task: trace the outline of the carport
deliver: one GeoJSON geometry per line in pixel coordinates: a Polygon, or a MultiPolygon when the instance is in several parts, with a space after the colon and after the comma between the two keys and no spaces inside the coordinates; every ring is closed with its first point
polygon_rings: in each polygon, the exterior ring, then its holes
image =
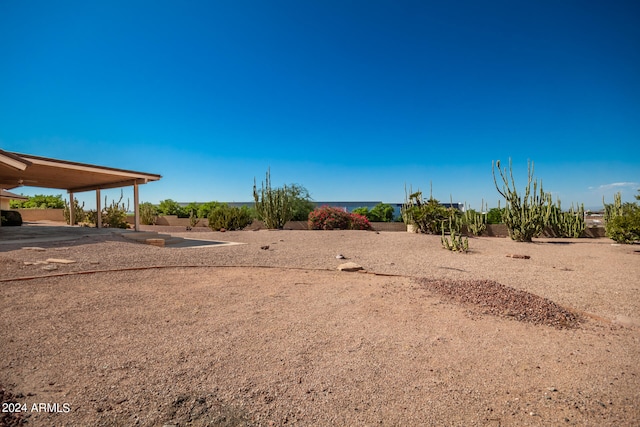
{"type": "Polygon", "coordinates": [[[0,150],[0,190],[8,190],[25,185],[36,187],[60,189],[66,190],[69,195],[71,224],[74,222],[74,193],[96,191],[97,228],[102,227],[100,190],[133,186],[134,196],[134,229],[139,232],[140,221],[138,185],[159,180],[161,175],[133,171],[61,160],[11,152],[0,150]]]}

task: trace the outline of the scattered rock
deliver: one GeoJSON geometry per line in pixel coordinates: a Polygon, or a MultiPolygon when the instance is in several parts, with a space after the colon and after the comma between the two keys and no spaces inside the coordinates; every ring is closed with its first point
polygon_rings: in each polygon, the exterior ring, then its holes
{"type": "Polygon", "coordinates": [[[363,267],[353,262],[347,262],[349,263],[340,264],[337,268],[339,271],[352,272],[363,270],[363,267]]]}
{"type": "Polygon", "coordinates": [[[40,247],[23,247],[22,249],[26,250],[39,251],[44,251],[47,249],[40,247]]]}
{"type": "Polygon", "coordinates": [[[50,258],[45,261],[48,263],[67,264],[75,263],[77,261],[73,260],[65,259],[60,259],[50,258]]]}
{"type": "Polygon", "coordinates": [[[336,259],[347,259],[343,256],[345,255],[339,254],[337,256],[336,254],[336,259]]]}
{"type": "Polygon", "coordinates": [[[42,267],[43,270],[52,271],[53,271],[58,269],[58,265],[48,264],[42,267]]]}
{"type": "Polygon", "coordinates": [[[268,250],[270,246],[269,245],[265,245],[260,247],[262,248],[260,249],[264,250],[268,250]]]}
{"type": "Polygon", "coordinates": [[[513,254],[507,254],[506,257],[509,257],[517,259],[530,259],[530,257],[529,255],[513,254]]]}

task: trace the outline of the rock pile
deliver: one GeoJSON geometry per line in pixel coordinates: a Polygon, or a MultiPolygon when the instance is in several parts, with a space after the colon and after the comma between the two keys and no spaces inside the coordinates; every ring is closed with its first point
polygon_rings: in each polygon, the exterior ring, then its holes
{"type": "Polygon", "coordinates": [[[440,280],[423,278],[418,281],[430,290],[462,304],[475,306],[481,309],[483,313],[504,317],[512,318],[520,321],[551,326],[558,328],[574,328],[579,325],[580,319],[578,315],[545,298],[489,280],[440,280]]]}

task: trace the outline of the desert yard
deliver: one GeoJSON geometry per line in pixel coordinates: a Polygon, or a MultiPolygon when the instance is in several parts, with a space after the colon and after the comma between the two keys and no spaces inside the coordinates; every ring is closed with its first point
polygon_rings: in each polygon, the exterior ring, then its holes
{"type": "Polygon", "coordinates": [[[125,240],[120,234],[85,236],[71,241],[0,244],[0,383],[3,387],[0,425],[192,426],[279,425],[319,426],[358,425],[546,426],[550,425],[635,426],[640,424],[640,247],[611,244],[609,239],[539,239],[533,244],[515,243],[506,238],[470,238],[470,254],[458,254],[441,249],[439,237],[396,232],[326,231],[185,232],[171,228],[172,235],[235,242],[241,245],[180,248],[150,246],[125,240]],[[363,266],[365,272],[340,272],[336,266],[351,261],[363,266]],[[51,258],[75,262],[37,264],[51,258]],[[20,407],[21,413],[6,412],[20,407]]]}

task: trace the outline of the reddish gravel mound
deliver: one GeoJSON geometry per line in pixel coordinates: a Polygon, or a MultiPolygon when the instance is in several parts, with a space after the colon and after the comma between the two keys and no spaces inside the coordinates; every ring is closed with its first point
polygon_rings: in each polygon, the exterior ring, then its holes
{"type": "Polygon", "coordinates": [[[512,318],[520,321],[551,326],[558,328],[574,328],[578,326],[580,320],[578,315],[545,298],[489,280],[439,280],[423,278],[418,281],[430,290],[443,295],[459,303],[476,306],[482,309],[483,313],[512,318]]]}

